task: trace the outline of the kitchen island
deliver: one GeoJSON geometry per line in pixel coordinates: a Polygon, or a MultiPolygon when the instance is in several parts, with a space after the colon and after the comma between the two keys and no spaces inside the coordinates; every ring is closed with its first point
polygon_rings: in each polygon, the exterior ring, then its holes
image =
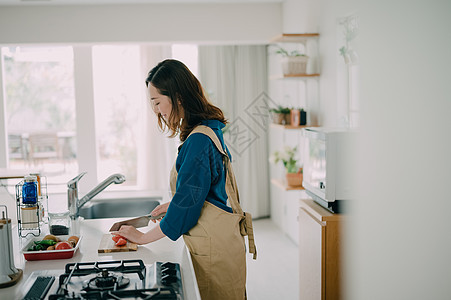
{"type": "MultiPolygon", "coordinates": [[[[113,218],[109,219],[92,219],[80,221],[80,234],[83,238],[80,242],[79,248],[72,258],[68,259],[29,261],[25,260],[21,250],[27,243],[29,239],[19,239],[16,226],[12,230],[15,267],[23,270],[24,277],[15,285],[11,287],[0,289],[0,298],[3,300],[13,300],[20,299],[25,295],[32,283],[28,279],[30,275],[35,271],[48,270],[63,270],[66,264],[71,263],[84,262],[107,261],[141,259],[147,265],[151,265],[157,262],[172,262],[180,264],[185,297],[185,299],[200,299],[200,297],[190,256],[182,237],[175,242],[167,238],[145,245],[140,245],[137,251],[124,252],[102,253],[97,252],[102,236],[107,233],[112,224],[126,218],[113,218]]],[[[144,232],[151,229],[155,224],[151,222],[148,227],[139,229],[144,232]]],[[[44,237],[48,232],[48,228],[43,225],[43,232],[40,236],[44,237]]]]}

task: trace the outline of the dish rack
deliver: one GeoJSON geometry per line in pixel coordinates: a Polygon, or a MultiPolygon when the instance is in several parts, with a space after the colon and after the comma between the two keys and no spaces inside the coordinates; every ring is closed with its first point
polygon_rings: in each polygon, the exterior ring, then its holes
{"type": "Polygon", "coordinates": [[[38,181],[38,195],[36,204],[24,204],[23,201],[22,189],[24,184],[24,180],[20,181],[15,187],[17,212],[18,230],[20,237],[25,237],[31,234],[38,237],[41,233],[41,228],[44,223],[48,223],[48,204],[47,181],[47,177],[37,175],[38,181]]]}

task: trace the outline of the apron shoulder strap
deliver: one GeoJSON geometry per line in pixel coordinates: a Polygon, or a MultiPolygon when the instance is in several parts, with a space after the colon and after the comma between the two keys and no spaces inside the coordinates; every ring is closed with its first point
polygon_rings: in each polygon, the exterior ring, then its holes
{"type": "Polygon", "coordinates": [[[207,135],[212,141],[218,150],[222,155],[224,164],[227,172],[226,179],[226,191],[228,195],[230,200],[230,204],[234,212],[240,214],[244,215],[243,211],[239,203],[239,195],[236,181],[230,160],[218,137],[210,127],[202,125],[200,125],[193,129],[193,131],[189,134],[200,133],[207,135]]]}
{"type": "Polygon", "coordinates": [[[219,152],[223,155],[228,157],[227,153],[225,152],[219,139],[212,129],[210,127],[203,125],[198,125],[198,126],[194,128],[190,134],[189,133],[188,137],[193,134],[196,133],[202,133],[206,135],[212,140],[219,152]]]}

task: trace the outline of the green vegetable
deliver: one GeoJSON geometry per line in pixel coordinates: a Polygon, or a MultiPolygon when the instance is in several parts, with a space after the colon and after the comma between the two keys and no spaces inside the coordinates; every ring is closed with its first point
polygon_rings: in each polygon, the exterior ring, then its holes
{"type": "Polygon", "coordinates": [[[56,244],[58,242],[51,240],[43,240],[39,241],[34,241],[34,245],[27,250],[30,251],[38,251],[45,250],[50,246],[52,246],[56,244]]]}
{"type": "Polygon", "coordinates": [[[42,246],[44,245],[38,244],[33,245],[30,249],[29,247],[28,251],[38,251],[43,250],[47,247],[42,246]]]}
{"type": "Polygon", "coordinates": [[[56,243],[55,241],[51,240],[40,240],[42,241],[37,241],[33,242],[37,245],[40,245],[48,247],[49,246],[55,245],[56,243]]]}

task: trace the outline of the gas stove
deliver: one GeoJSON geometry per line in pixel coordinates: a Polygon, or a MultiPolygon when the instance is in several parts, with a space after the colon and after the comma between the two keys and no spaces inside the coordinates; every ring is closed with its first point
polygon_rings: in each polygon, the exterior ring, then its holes
{"type": "Polygon", "coordinates": [[[83,262],[66,264],[64,271],[37,271],[32,273],[25,287],[24,299],[45,299],[54,300],[71,299],[75,300],[90,299],[184,299],[180,264],[170,262],[156,262],[151,265],[145,265],[142,260],[122,260],[118,261],[83,262]]]}

